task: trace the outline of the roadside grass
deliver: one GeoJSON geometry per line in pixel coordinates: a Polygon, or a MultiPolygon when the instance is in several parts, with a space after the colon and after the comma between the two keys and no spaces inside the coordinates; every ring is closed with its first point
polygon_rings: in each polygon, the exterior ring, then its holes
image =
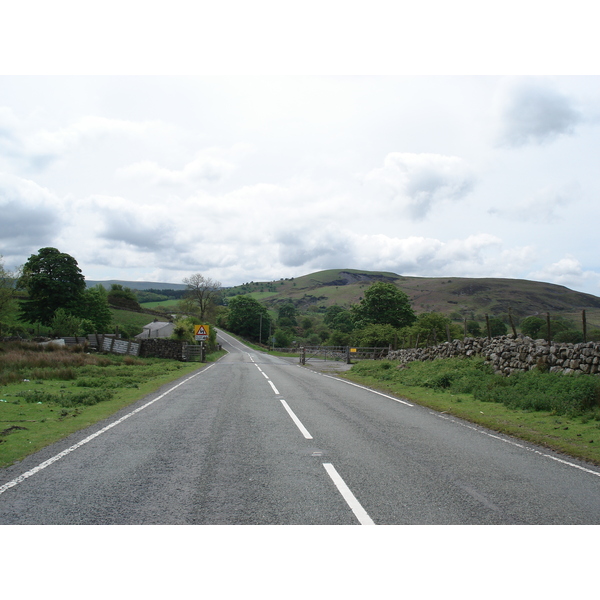
{"type": "MultiPolygon", "coordinates": [[[[0,371],[5,374],[9,372],[15,373],[19,376],[0,386],[0,467],[5,467],[77,431],[100,421],[158,389],[163,385],[197,370],[202,366],[198,363],[183,363],[173,360],[115,355],[88,354],[67,348],[50,352],[21,348],[18,359],[11,362],[6,357],[11,353],[14,359],[16,350],[7,349],[8,344],[1,344],[0,349],[0,371]],[[40,358],[51,354],[55,361],[54,366],[38,367],[40,358]]],[[[207,361],[215,361],[226,352],[222,351],[207,356],[207,361]]]]}
{"type": "Polygon", "coordinates": [[[600,465],[600,407],[599,400],[600,378],[593,376],[570,377],[560,374],[532,372],[508,378],[493,374],[479,359],[442,359],[429,362],[413,362],[404,367],[393,361],[362,361],[340,376],[375,389],[389,392],[439,412],[449,414],[502,433],[600,465]]]}

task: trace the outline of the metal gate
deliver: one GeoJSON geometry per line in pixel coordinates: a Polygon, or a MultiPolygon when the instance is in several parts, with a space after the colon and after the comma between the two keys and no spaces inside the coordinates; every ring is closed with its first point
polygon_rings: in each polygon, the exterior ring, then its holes
{"type": "Polygon", "coordinates": [[[387,357],[389,351],[389,347],[334,347],[319,346],[321,347],[304,347],[300,349],[300,363],[303,364],[312,359],[341,361],[345,361],[349,365],[353,359],[379,359],[387,357]]]}
{"type": "Polygon", "coordinates": [[[191,344],[183,346],[182,353],[183,360],[187,362],[194,361],[205,362],[206,356],[206,346],[202,343],[198,345],[191,344]]]}

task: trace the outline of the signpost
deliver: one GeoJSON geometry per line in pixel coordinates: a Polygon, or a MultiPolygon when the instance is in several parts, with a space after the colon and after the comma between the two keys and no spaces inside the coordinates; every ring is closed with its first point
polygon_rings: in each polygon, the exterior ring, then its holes
{"type": "Polygon", "coordinates": [[[210,325],[194,325],[194,337],[196,341],[205,341],[209,339],[210,325]]]}

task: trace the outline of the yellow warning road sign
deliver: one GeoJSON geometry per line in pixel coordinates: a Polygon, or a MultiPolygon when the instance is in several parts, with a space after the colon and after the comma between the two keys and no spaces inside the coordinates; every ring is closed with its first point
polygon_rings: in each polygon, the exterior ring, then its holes
{"type": "Polygon", "coordinates": [[[195,340],[201,341],[209,339],[210,325],[194,325],[194,332],[195,340]]]}

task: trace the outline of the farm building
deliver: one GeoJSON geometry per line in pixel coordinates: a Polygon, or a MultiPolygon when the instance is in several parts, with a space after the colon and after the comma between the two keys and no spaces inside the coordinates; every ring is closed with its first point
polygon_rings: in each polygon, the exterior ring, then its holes
{"type": "Polygon", "coordinates": [[[136,338],[144,339],[153,338],[166,338],[170,337],[174,329],[174,323],[170,322],[162,322],[155,319],[154,321],[143,327],[142,333],[138,334],[136,338]]]}

